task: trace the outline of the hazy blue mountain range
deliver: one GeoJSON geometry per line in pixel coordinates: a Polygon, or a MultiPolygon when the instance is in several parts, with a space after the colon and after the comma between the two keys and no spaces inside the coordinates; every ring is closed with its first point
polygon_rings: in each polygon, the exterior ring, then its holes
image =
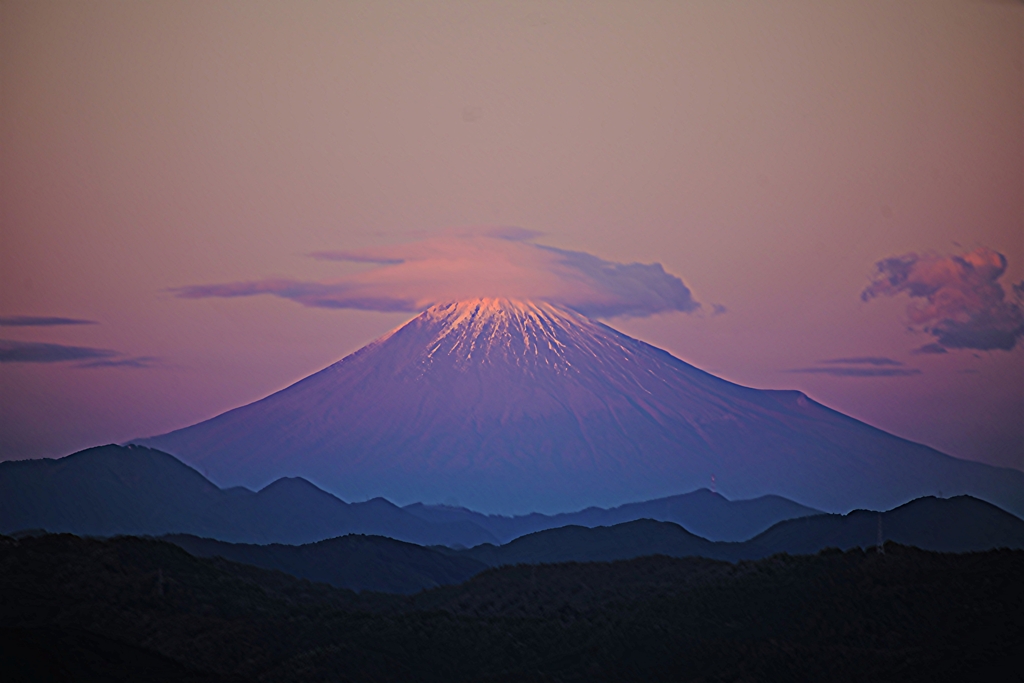
{"type": "Polygon", "coordinates": [[[626,504],[612,509],[590,508],[576,512],[553,515],[532,514],[519,516],[486,515],[455,506],[412,504],[402,508],[425,520],[435,522],[469,521],[485,529],[503,543],[532,532],[572,525],[587,527],[608,526],[640,519],[674,522],[696,535],[714,541],[740,541],[749,539],[780,521],[817,514],[822,512],[778,496],[769,495],[749,500],[731,501],[719,494],[705,489],[655,500],[626,504]]]}
{"type": "Polygon", "coordinates": [[[500,544],[522,534],[572,523],[591,526],[607,525],[644,517],[674,521],[719,540],[742,540],[764,530],[778,521],[816,512],[774,495],[750,501],[731,501],[707,491],[697,491],[660,500],[631,504],[612,510],[590,509],[568,515],[508,517],[485,515],[461,508],[415,505],[402,509],[383,499],[348,504],[301,478],[283,478],[256,492],[239,487],[223,490],[172,456],[146,447],[109,445],[86,450],[63,458],[0,463],[0,534],[33,528],[87,535],[182,533],[234,542],[304,544],[353,533],[374,534],[423,545],[475,546],[485,542],[500,544]]]}
{"type": "Polygon", "coordinates": [[[528,534],[503,545],[484,544],[468,549],[426,548],[377,536],[352,535],[302,546],[235,544],[180,535],[162,537],[198,557],[217,557],[287,573],[342,588],[407,593],[462,582],[486,568],[509,565],[616,561],[648,556],[695,557],[729,561],[755,560],[780,553],[813,554],[825,548],[869,548],[878,544],[880,527],[882,540],[933,551],[954,552],[983,551],[999,548],[1024,549],[1024,521],[984,501],[964,496],[948,499],[922,498],[886,512],[855,511],[845,515],[823,514],[781,522],[747,542],[716,542],[694,535],[675,523],[642,519],[605,527],[567,526],[528,534]]]}
{"type": "Polygon", "coordinates": [[[489,513],[555,513],[664,497],[708,486],[715,477],[719,489],[731,499],[778,495],[818,509],[839,513],[859,508],[887,509],[924,495],[972,495],[1024,516],[1024,472],[961,460],[897,437],[818,404],[800,392],[751,389],[717,378],[663,351],[571,311],[540,302],[482,299],[436,305],[401,327],[329,367],[263,399],[182,430],[136,441],[168,452],[199,468],[217,485],[259,488],[282,477],[305,477],[346,500],[382,496],[401,504],[451,502],[489,513]]]}
{"type": "Polygon", "coordinates": [[[44,459],[0,463],[0,533],[34,528],[85,535],[145,534],[185,533],[239,542],[302,544],[351,533],[377,534],[421,544],[473,545],[497,539],[470,522],[432,523],[408,513],[383,499],[349,504],[299,478],[280,479],[257,492],[242,488],[220,489],[191,468],[166,453],[138,446],[109,446],[88,449],[56,460],[44,459]]]}
{"type": "Polygon", "coordinates": [[[882,539],[927,550],[949,552],[981,551],[997,548],[1024,549],[1024,520],[984,501],[963,495],[949,499],[921,498],[885,512],[857,510],[846,515],[821,514],[781,522],[750,540],[741,543],[713,542],[690,533],[675,523],[638,520],[607,527],[590,528],[569,526],[532,533],[500,546],[488,544],[457,552],[492,566],[523,564],[625,560],[650,555],[677,557],[695,556],[732,561],[760,559],[777,553],[812,554],[826,548],[866,548],[878,544],[880,528],[882,539]]]}

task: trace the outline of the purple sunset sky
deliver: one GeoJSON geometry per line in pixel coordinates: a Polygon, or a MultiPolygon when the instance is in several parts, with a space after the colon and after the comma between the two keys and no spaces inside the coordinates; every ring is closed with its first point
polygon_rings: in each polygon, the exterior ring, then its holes
{"type": "Polygon", "coordinates": [[[0,2],[0,459],[59,456],[93,445],[167,432],[260,398],[343,357],[438,300],[485,295],[545,298],[570,305],[719,376],[756,388],[798,388],[828,406],[951,455],[1024,469],[1024,139],[1024,3],[968,0],[848,3],[794,2],[98,2],[0,2]]]}

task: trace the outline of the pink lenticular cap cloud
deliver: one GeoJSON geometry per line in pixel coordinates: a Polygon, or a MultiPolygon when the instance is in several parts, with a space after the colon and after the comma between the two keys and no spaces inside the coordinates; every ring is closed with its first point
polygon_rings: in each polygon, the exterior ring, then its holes
{"type": "Polygon", "coordinates": [[[314,252],[312,258],[373,264],[377,266],[327,283],[287,279],[270,279],[175,288],[176,295],[183,298],[236,297],[268,294],[292,300],[305,306],[386,311],[419,311],[439,302],[484,297],[501,297],[550,301],[594,317],[645,316],[668,311],[694,312],[701,307],[681,279],[666,272],[660,264],[622,263],[608,261],[584,252],[564,250],[531,242],[539,233],[519,228],[502,226],[453,232],[411,243],[366,249],[314,252]]]}

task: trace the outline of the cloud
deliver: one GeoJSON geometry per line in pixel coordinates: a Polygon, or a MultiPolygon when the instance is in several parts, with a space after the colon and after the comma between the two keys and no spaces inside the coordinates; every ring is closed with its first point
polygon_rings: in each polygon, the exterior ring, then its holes
{"type": "Polygon", "coordinates": [[[543,236],[544,233],[538,231],[517,226],[497,226],[484,229],[480,233],[486,236],[511,241],[528,241],[543,236]]]}
{"type": "Polygon", "coordinates": [[[938,343],[928,343],[911,351],[912,354],[917,355],[940,354],[944,354],[948,353],[947,349],[938,343]]]}
{"type": "Polygon", "coordinates": [[[89,320],[58,317],[24,316],[0,316],[0,326],[13,326],[17,327],[26,326],[49,326],[72,325],[88,325],[95,324],[97,322],[89,320]]]}
{"type": "Polygon", "coordinates": [[[1024,313],[1021,302],[1024,284],[1011,286],[1016,301],[1008,301],[999,279],[1005,273],[1007,262],[1005,256],[988,248],[981,247],[963,255],[945,256],[912,253],[884,259],[876,264],[876,272],[871,283],[861,294],[862,300],[867,301],[879,296],[895,296],[904,292],[914,300],[906,309],[911,325],[932,335],[937,345],[945,349],[1012,350],[1024,333],[1024,313]]]}
{"type": "Polygon", "coordinates": [[[317,259],[375,264],[372,268],[327,283],[281,278],[181,287],[170,290],[182,298],[237,297],[269,294],[312,307],[417,312],[439,302],[485,297],[501,297],[542,300],[560,304],[592,317],[643,316],[672,311],[693,312],[702,308],[680,278],[665,271],[661,264],[624,263],[608,261],[587,253],[531,243],[540,233],[515,227],[499,226],[450,233],[410,243],[370,249],[316,252],[309,255],[317,259]]]}
{"type": "Polygon", "coordinates": [[[0,363],[24,362],[35,363],[47,363],[80,360],[113,358],[122,354],[117,351],[87,347],[70,346],[52,343],[0,340],[0,363]]]}
{"type": "Polygon", "coordinates": [[[902,366],[904,363],[885,357],[851,357],[849,358],[838,358],[819,361],[820,363],[829,364],[845,364],[862,365],[885,366],[902,366]]]}
{"type": "Polygon", "coordinates": [[[105,359],[96,360],[78,364],[76,367],[88,369],[116,367],[144,369],[153,367],[160,364],[160,358],[151,356],[141,356],[136,357],[105,359]]]}
{"type": "Polygon", "coordinates": [[[74,346],[50,343],[27,341],[0,340],[0,363],[54,363],[76,361],[83,361],[74,366],[80,368],[98,368],[113,367],[148,368],[158,364],[159,359],[151,356],[128,357],[120,352],[108,349],[74,346]]]}
{"type": "Polygon", "coordinates": [[[320,283],[281,279],[268,279],[257,281],[183,287],[172,289],[178,297],[194,299],[203,298],[230,298],[269,294],[294,301],[308,307],[339,308],[379,311],[419,311],[416,300],[393,298],[385,296],[369,296],[367,290],[350,283],[320,283]]]}
{"type": "Polygon", "coordinates": [[[814,374],[823,374],[838,377],[885,377],[908,376],[921,374],[921,370],[914,368],[872,367],[838,367],[813,367],[793,369],[785,371],[791,373],[814,374]]]}
{"type": "Polygon", "coordinates": [[[348,251],[340,250],[338,251],[319,251],[308,254],[309,257],[319,260],[351,262],[362,263],[369,263],[385,265],[391,265],[403,263],[402,259],[377,258],[372,256],[348,251]]]}

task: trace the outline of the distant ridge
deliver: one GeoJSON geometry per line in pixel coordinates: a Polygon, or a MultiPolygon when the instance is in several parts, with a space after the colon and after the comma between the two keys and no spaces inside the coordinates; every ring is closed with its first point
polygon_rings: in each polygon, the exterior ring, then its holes
{"type": "Polygon", "coordinates": [[[171,453],[203,470],[216,484],[261,487],[284,476],[301,476],[348,500],[381,495],[400,504],[452,501],[486,513],[562,512],[660,498],[706,486],[714,477],[727,497],[743,499],[775,494],[830,513],[860,508],[885,509],[937,491],[972,495],[1024,516],[1024,472],[958,459],[895,436],[823,406],[799,392],[751,389],[720,379],[654,347],[565,308],[539,301],[488,298],[441,303],[340,361],[258,401],[175,432],[135,441],[171,453]]]}
{"type": "Polygon", "coordinates": [[[812,554],[829,547],[843,549],[874,547],[881,539],[930,551],[957,552],[983,551],[997,548],[1024,549],[1024,520],[989,503],[967,496],[959,496],[948,499],[928,497],[915,500],[887,512],[855,511],[846,515],[820,514],[781,522],[754,538],[742,543],[713,542],[690,533],[675,523],[639,520],[606,527],[589,528],[570,526],[528,534],[501,546],[484,544],[459,553],[492,566],[524,564],[625,560],[650,555],[677,557],[695,556],[729,561],[754,560],[779,553],[812,554]]]}
{"type": "Polygon", "coordinates": [[[300,478],[281,479],[256,492],[243,488],[221,489],[169,454],[145,447],[108,445],[89,449],[55,460],[48,459],[0,462],[0,534],[29,529],[102,536],[120,534],[153,535],[184,533],[237,542],[302,544],[351,533],[378,534],[413,543],[468,546],[495,539],[489,532],[467,521],[432,523],[410,514],[381,498],[350,505],[300,478]]]}
{"type": "Polygon", "coordinates": [[[534,514],[510,517],[483,514],[452,506],[413,504],[402,508],[424,520],[439,522],[468,521],[486,529],[503,544],[528,533],[571,525],[587,527],[608,526],[641,519],[674,522],[697,536],[716,541],[741,541],[749,539],[780,521],[814,515],[822,512],[778,496],[768,495],[748,500],[730,500],[705,488],[692,492],[655,500],[625,504],[612,509],[590,508],[577,512],[549,515],[534,514]]]}
{"type": "Polygon", "coordinates": [[[817,512],[781,498],[767,497],[751,501],[730,501],[704,490],[660,500],[626,505],[614,510],[591,509],[552,517],[537,514],[511,518],[485,515],[461,508],[415,505],[402,509],[381,498],[359,503],[346,503],[302,478],[281,478],[257,492],[242,488],[220,489],[171,455],[146,447],[112,445],[89,449],[55,460],[32,460],[0,463],[0,534],[35,528],[86,535],[141,534],[145,535],[186,534],[240,543],[267,543],[304,544],[354,533],[378,535],[418,544],[469,547],[488,542],[497,544],[526,533],[573,523],[596,526],[648,516],[678,521],[701,531],[746,538],[782,519],[817,512]]]}
{"type": "Polygon", "coordinates": [[[880,532],[884,540],[937,552],[970,552],[1001,548],[1024,549],[1024,520],[989,503],[969,496],[942,498],[928,496],[917,499],[887,512],[856,510],[844,515],[820,515],[780,522],[746,543],[748,547],[760,549],[762,555],[783,552],[794,554],[813,553],[827,547],[846,549],[857,547],[865,548],[876,544],[880,532]]]}

